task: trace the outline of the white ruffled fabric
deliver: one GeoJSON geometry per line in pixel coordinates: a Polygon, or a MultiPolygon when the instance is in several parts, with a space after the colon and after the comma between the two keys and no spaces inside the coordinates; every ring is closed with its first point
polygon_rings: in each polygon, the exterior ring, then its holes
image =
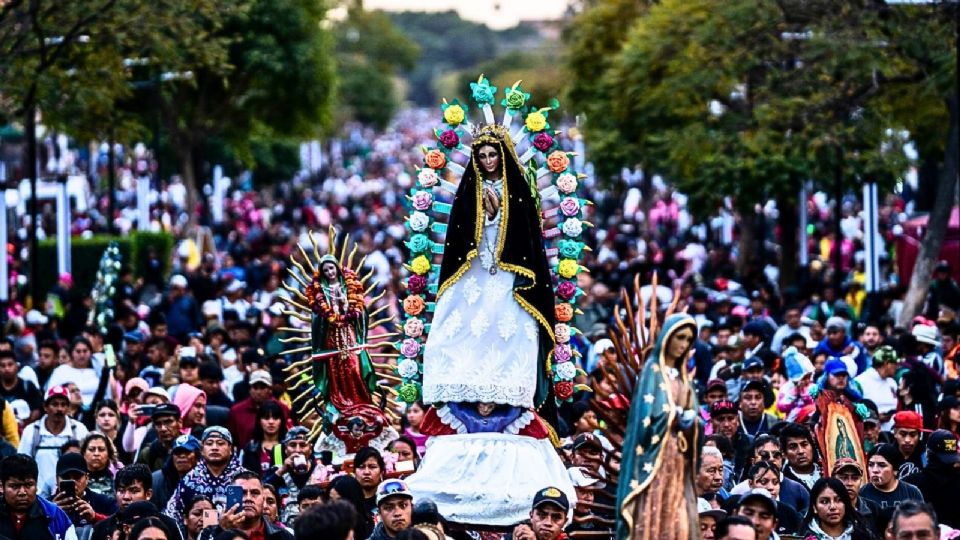
{"type": "Polygon", "coordinates": [[[426,498],[435,501],[441,514],[453,522],[478,525],[508,526],[528,518],[533,498],[538,491],[550,486],[557,487],[567,495],[572,509],[576,501],[575,491],[562,462],[549,441],[514,435],[494,433],[475,433],[432,437],[427,443],[428,452],[418,471],[406,480],[415,500],[426,498]]]}

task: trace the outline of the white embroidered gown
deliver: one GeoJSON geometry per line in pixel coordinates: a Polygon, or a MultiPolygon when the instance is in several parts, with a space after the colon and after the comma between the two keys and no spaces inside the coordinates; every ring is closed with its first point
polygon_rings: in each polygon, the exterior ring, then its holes
{"type": "MultiPolygon", "coordinates": [[[[533,317],[516,302],[512,294],[515,274],[498,267],[493,275],[489,270],[493,264],[502,211],[491,220],[485,219],[481,245],[467,272],[438,299],[430,333],[425,346],[424,361],[423,396],[426,404],[454,402],[489,402],[527,408],[532,407],[536,383],[539,329],[533,317]]],[[[502,197],[502,180],[492,186],[502,197]]]]}

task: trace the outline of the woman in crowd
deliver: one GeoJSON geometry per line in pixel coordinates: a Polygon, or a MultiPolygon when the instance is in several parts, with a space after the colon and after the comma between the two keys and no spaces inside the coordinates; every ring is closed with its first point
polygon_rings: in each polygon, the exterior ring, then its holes
{"type": "Polygon", "coordinates": [[[143,395],[142,404],[131,404],[128,410],[128,421],[123,433],[123,450],[133,455],[140,448],[146,435],[152,427],[149,408],[154,408],[158,405],[169,402],[169,398],[163,388],[155,387],[147,390],[143,395]]]}
{"type": "Polygon", "coordinates": [[[81,453],[86,461],[89,477],[88,486],[90,490],[100,494],[112,497],[114,496],[114,475],[122,466],[118,458],[116,450],[109,438],[102,434],[94,432],[88,435],[81,443],[81,453]]]}
{"type": "Polygon", "coordinates": [[[381,455],[377,450],[370,447],[363,447],[356,453],[354,464],[355,465],[354,476],[359,483],[363,491],[365,515],[373,515],[377,507],[376,500],[376,489],[383,480],[383,474],[385,470],[385,463],[381,455]]]}
{"type": "Polygon", "coordinates": [[[287,433],[287,421],[285,412],[278,402],[269,399],[261,405],[257,412],[252,441],[242,450],[241,461],[245,469],[260,473],[264,477],[281,466],[284,459],[281,442],[287,433]]]}
{"type": "Polygon", "coordinates": [[[48,388],[69,383],[75,383],[81,392],[83,405],[89,407],[92,403],[100,382],[100,376],[91,366],[91,358],[93,351],[93,347],[89,340],[82,337],[78,337],[73,340],[70,349],[70,361],[57,367],[53,372],[48,382],[48,388]]]}
{"type": "Polygon", "coordinates": [[[779,467],[770,461],[758,461],[749,469],[748,478],[751,489],[762,488],[768,491],[777,502],[777,532],[782,533],[796,531],[801,522],[801,516],[794,507],[780,500],[781,484],[781,471],[779,467]]]}
{"type": "Polygon", "coordinates": [[[831,477],[825,477],[818,480],[811,490],[810,496],[811,500],[810,507],[799,531],[799,536],[805,538],[813,537],[819,540],[874,540],[875,536],[863,523],[855,509],[853,508],[845,487],[839,480],[831,477]]]}
{"type": "Polygon", "coordinates": [[[206,426],[206,406],[207,398],[205,392],[193,386],[186,384],[180,384],[177,387],[173,402],[181,410],[182,434],[192,434],[199,438],[206,426]]]}
{"type": "Polygon", "coordinates": [[[344,475],[335,477],[331,482],[329,488],[329,497],[331,501],[342,500],[350,504],[356,509],[357,521],[353,528],[354,534],[354,538],[365,538],[369,537],[373,530],[374,526],[372,515],[365,507],[365,500],[364,491],[360,483],[353,477],[344,475]]]}
{"type": "Polygon", "coordinates": [[[263,494],[264,500],[263,515],[273,524],[283,527],[282,523],[279,520],[279,498],[276,487],[272,484],[264,482],[263,485],[264,490],[263,494]]]}
{"type": "MultiPolygon", "coordinates": [[[[416,443],[407,436],[401,436],[391,442],[388,446],[388,450],[398,456],[398,462],[412,462],[415,469],[419,467],[421,458],[417,450],[416,443]]],[[[408,471],[412,473],[414,471],[408,471]]]]}
{"type": "Polygon", "coordinates": [[[197,540],[203,528],[203,514],[205,510],[214,510],[214,507],[210,499],[204,496],[195,496],[192,500],[188,502],[185,508],[185,525],[184,530],[186,534],[184,540],[197,540]]]}
{"type": "Polygon", "coordinates": [[[122,425],[126,423],[121,415],[118,404],[112,400],[108,399],[99,402],[94,410],[95,414],[95,431],[104,435],[113,443],[114,448],[118,449],[118,456],[121,462],[126,463],[130,461],[130,455],[122,450],[122,425]]]}
{"type": "Polygon", "coordinates": [[[948,430],[955,434],[960,434],[960,399],[952,395],[945,395],[941,400],[938,406],[939,414],[938,428],[948,430]]]}
{"type": "Polygon", "coordinates": [[[402,434],[415,442],[417,452],[420,456],[424,456],[427,436],[422,434],[419,430],[425,414],[425,408],[422,402],[419,400],[407,406],[405,417],[407,425],[402,434]]]}
{"type": "Polygon", "coordinates": [[[127,537],[127,540],[177,540],[177,536],[167,529],[166,525],[157,517],[147,517],[137,522],[133,527],[127,537]]]}

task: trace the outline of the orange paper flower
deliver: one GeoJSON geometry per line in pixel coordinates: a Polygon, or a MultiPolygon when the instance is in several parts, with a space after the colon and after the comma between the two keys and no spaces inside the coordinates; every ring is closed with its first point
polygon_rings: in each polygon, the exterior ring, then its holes
{"type": "Polygon", "coordinates": [[[446,162],[446,156],[440,150],[434,149],[427,152],[425,156],[425,162],[428,167],[439,170],[445,166],[446,162]]]}
{"type": "Polygon", "coordinates": [[[404,311],[411,316],[417,316],[424,310],[425,304],[421,296],[416,295],[412,295],[404,298],[403,305],[404,311]]]}
{"type": "Polygon", "coordinates": [[[561,151],[554,151],[547,157],[547,166],[550,171],[556,173],[561,173],[565,171],[569,165],[570,161],[567,155],[561,151]]]}
{"type": "Polygon", "coordinates": [[[573,308],[570,304],[566,303],[562,303],[555,306],[555,315],[558,322],[568,322],[572,319],[573,315],[573,308]]]}

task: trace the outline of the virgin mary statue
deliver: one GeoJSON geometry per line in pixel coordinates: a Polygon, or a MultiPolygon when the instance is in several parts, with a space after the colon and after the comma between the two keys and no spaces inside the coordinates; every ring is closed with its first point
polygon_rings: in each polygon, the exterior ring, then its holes
{"type": "Polygon", "coordinates": [[[686,540],[700,537],[694,483],[696,475],[700,428],[697,413],[697,402],[685,364],[693,345],[697,328],[695,320],[687,314],[676,314],[668,317],[646,362],[632,399],[623,450],[623,458],[616,502],[621,516],[617,538],[635,540],[657,539],[686,540]]]}
{"type": "Polygon", "coordinates": [[[470,159],[456,193],[448,223],[435,312],[424,352],[423,398],[430,407],[421,425],[421,432],[431,436],[421,468],[408,480],[415,497],[435,500],[441,513],[453,522],[505,526],[524,520],[534,495],[545,486],[557,486],[575,497],[569,478],[550,441],[556,407],[547,363],[554,347],[554,303],[551,274],[545,252],[535,187],[525,176],[506,128],[489,124],[474,132],[470,159]]]}

